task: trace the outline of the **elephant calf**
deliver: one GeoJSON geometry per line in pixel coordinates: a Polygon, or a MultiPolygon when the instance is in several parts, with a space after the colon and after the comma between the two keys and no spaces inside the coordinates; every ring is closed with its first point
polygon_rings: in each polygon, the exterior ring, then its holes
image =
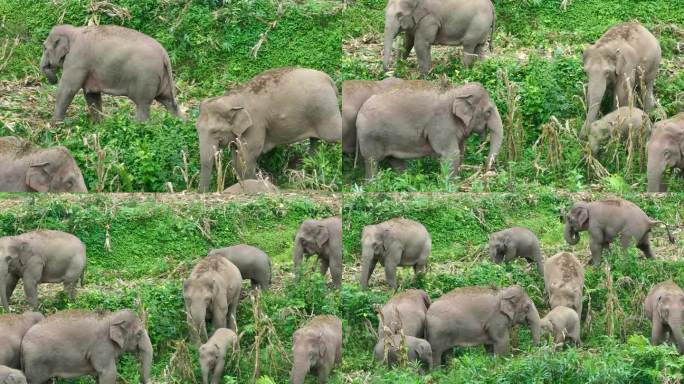
{"type": "MultiPolygon", "coordinates": [[[[43,314],[36,312],[26,312],[21,315],[10,314],[0,315],[0,364],[12,368],[20,368],[20,350],[23,337],[30,328],[44,319],[43,314]]],[[[2,384],[2,380],[0,380],[0,384],[2,384]]]]}
{"type": "Polygon", "coordinates": [[[10,136],[0,137],[0,161],[3,165],[0,169],[0,192],[88,192],[80,168],[66,147],[59,146],[48,148],[38,148],[20,138],[10,136]]]}
{"type": "Polygon", "coordinates": [[[213,250],[209,252],[208,256],[219,256],[224,257],[232,263],[238,268],[243,279],[249,279],[253,288],[258,288],[262,290],[269,290],[271,283],[271,278],[272,268],[271,259],[260,249],[256,247],[244,244],[237,245],[213,250]]]}
{"type": "Polygon", "coordinates": [[[376,361],[385,363],[390,367],[395,366],[401,359],[402,350],[405,349],[407,361],[419,361],[427,370],[432,370],[432,350],[429,342],[423,339],[411,336],[406,336],[402,339],[401,335],[396,334],[387,337],[386,339],[380,339],[374,349],[374,356],[376,361]]]}
{"type": "Polygon", "coordinates": [[[0,384],[27,384],[26,378],[20,370],[0,365],[0,384]]]}
{"type": "Polygon", "coordinates": [[[544,264],[544,273],[543,273],[545,288],[549,298],[549,302],[552,309],[561,306],[567,307],[573,309],[581,319],[583,300],[584,268],[575,255],[569,252],[561,252],[547,259],[544,264]]]}
{"type": "Polygon", "coordinates": [[[229,346],[232,353],[236,353],[239,347],[238,342],[238,337],[232,330],[225,328],[221,328],[216,330],[210,339],[204,344],[199,347],[199,357],[203,380],[203,384],[220,384],[224,374],[225,359],[229,346]]]}
{"type": "Polygon", "coordinates": [[[667,192],[667,187],[663,179],[663,174],[667,166],[680,170],[680,175],[684,175],[684,112],[672,117],[672,118],[658,122],[653,128],[652,133],[647,145],[647,168],[648,192],[667,192]]]}
{"type": "Polygon", "coordinates": [[[589,128],[588,142],[593,155],[595,156],[600,152],[601,146],[607,142],[610,137],[617,136],[624,140],[631,135],[634,142],[642,142],[645,144],[651,129],[651,122],[647,114],[640,109],[633,107],[621,107],[616,110],[606,115],[599,120],[592,122],[589,128]]]}
{"type": "Polygon", "coordinates": [[[541,246],[538,238],[531,230],[521,227],[513,227],[500,231],[496,232],[490,235],[489,242],[489,248],[490,256],[493,262],[498,264],[504,261],[509,262],[518,257],[525,258],[528,262],[536,264],[539,273],[543,275],[543,268],[541,246]]]}
{"type": "Polygon", "coordinates": [[[37,287],[39,283],[63,283],[65,291],[71,300],[75,299],[76,291],[76,285],[79,280],[83,283],[84,272],[86,264],[86,252],[85,245],[75,236],[65,232],[50,230],[38,230],[15,236],[0,237],[0,296],[4,309],[9,310],[9,301],[20,277],[23,281],[27,300],[34,311],[38,309],[37,287]]]}
{"type": "Polygon", "coordinates": [[[424,337],[425,321],[427,311],[431,304],[431,300],[425,291],[418,289],[410,289],[399,293],[390,298],[386,304],[379,311],[380,320],[379,324],[378,335],[379,342],[384,338],[385,328],[392,334],[398,334],[402,330],[404,335],[417,337],[420,338],[424,337]]]}
{"type": "Polygon", "coordinates": [[[684,324],[684,291],[674,282],[669,280],[655,285],[649,292],[644,303],[645,315],[652,323],[651,342],[654,345],[659,345],[665,342],[672,342],[676,344],[679,355],[684,354],[684,338],[682,334],[682,327],[684,324]]]}
{"type": "Polygon", "coordinates": [[[263,180],[251,179],[239,181],[238,182],[227,188],[222,192],[232,194],[247,194],[270,193],[278,193],[278,188],[269,181],[264,179],[263,180]]]}
{"type": "Polygon", "coordinates": [[[416,275],[424,271],[431,251],[431,237],[425,227],[419,222],[403,218],[395,218],[378,224],[364,226],[362,234],[362,268],[360,280],[361,289],[366,289],[377,262],[384,266],[387,282],[392,289],[396,289],[396,266],[412,266],[416,275]]]}
{"type": "Polygon", "coordinates": [[[308,371],[314,370],[318,376],[318,382],[322,384],[327,383],[329,375],[335,365],[341,363],[342,353],[342,324],[340,319],[331,315],[323,315],[315,317],[293,334],[293,365],[291,373],[291,384],[303,384],[308,371]]]}
{"type": "Polygon", "coordinates": [[[341,217],[336,216],[318,220],[314,219],[307,219],[300,226],[294,240],[293,259],[296,274],[300,271],[303,256],[317,255],[320,266],[321,274],[325,276],[329,268],[333,284],[338,290],[341,286],[342,278],[342,222],[341,217]]]}
{"type": "Polygon", "coordinates": [[[550,311],[540,322],[540,327],[542,336],[549,334],[554,336],[554,343],[559,344],[564,343],[568,338],[577,346],[581,345],[580,332],[580,319],[578,313],[573,309],[563,306],[557,306],[550,311]]]}

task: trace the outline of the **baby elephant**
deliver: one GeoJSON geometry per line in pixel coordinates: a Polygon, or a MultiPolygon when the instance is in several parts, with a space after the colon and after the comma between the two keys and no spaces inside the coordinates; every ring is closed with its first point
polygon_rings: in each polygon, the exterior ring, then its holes
{"type": "MultiPolygon", "coordinates": [[[[402,336],[396,334],[388,337],[386,341],[382,339],[378,341],[374,349],[374,353],[375,359],[379,362],[384,362],[390,367],[394,366],[399,362],[402,346],[402,336]]],[[[419,361],[426,369],[431,370],[432,360],[432,350],[429,342],[423,339],[411,336],[405,336],[405,346],[407,353],[407,361],[419,361]]]]}
{"type": "Polygon", "coordinates": [[[554,336],[554,343],[559,344],[564,343],[568,338],[577,346],[581,345],[580,334],[580,319],[577,313],[573,309],[563,306],[557,306],[548,313],[540,322],[540,327],[541,335],[544,336],[550,334],[554,336]]]}
{"type": "Polygon", "coordinates": [[[539,240],[531,230],[521,227],[513,227],[491,234],[489,240],[489,248],[490,256],[493,262],[499,264],[503,261],[509,262],[518,257],[523,257],[529,262],[535,262],[539,273],[543,275],[543,270],[541,249],[539,240]]]}
{"type": "Polygon", "coordinates": [[[243,279],[250,279],[252,288],[256,289],[269,290],[271,283],[271,269],[272,271],[271,259],[263,251],[256,247],[244,244],[237,245],[213,250],[209,252],[208,256],[220,256],[224,257],[234,264],[238,268],[243,279]]]}
{"type": "MultiPolygon", "coordinates": [[[[26,312],[22,315],[10,314],[0,315],[0,365],[4,365],[11,368],[20,368],[20,354],[21,342],[25,334],[30,328],[44,319],[43,314],[36,312],[26,312]]],[[[0,384],[3,382],[0,378],[0,384]]]]}
{"type": "Polygon", "coordinates": [[[293,259],[295,271],[299,273],[303,256],[309,257],[317,254],[320,267],[321,274],[325,276],[329,268],[333,284],[338,290],[341,286],[342,278],[342,219],[338,216],[318,220],[314,219],[308,219],[303,222],[299,228],[294,240],[293,259]]]}
{"type": "Polygon", "coordinates": [[[644,307],[645,311],[645,315],[652,323],[651,343],[654,345],[659,345],[664,342],[672,342],[676,344],[679,355],[684,354],[684,338],[682,334],[682,327],[684,324],[684,291],[674,282],[670,280],[656,285],[652,288],[646,298],[644,307]]]}
{"type": "Polygon", "coordinates": [[[16,369],[14,369],[4,366],[0,365],[0,384],[27,384],[26,378],[22,372],[16,369]]]}
{"type": "Polygon", "coordinates": [[[203,380],[203,384],[220,384],[222,378],[224,373],[225,358],[229,345],[233,354],[238,350],[238,337],[232,330],[225,328],[221,328],[216,330],[213,336],[204,344],[199,349],[199,357],[203,380]],[[211,376],[211,381],[208,380],[211,376]]]}
{"type": "Polygon", "coordinates": [[[340,319],[331,315],[322,315],[313,318],[310,322],[295,332],[293,336],[293,365],[291,373],[291,384],[303,384],[308,371],[315,370],[318,376],[318,382],[322,384],[327,383],[329,375],[333,367],[341,362],[342,324],[340,319]]]}
{"type": "Polygon", "coordinates": [[[600,151],[600,146],[606,143],[609,138],[614,135],[619,136],[622,140],[626,139],[629,135],[633,135],[633,142],[641,141],[645,144],[650,133],[651,127],[651,121],[645,112],[640,109],[633,107],[621,107],[616,110],[606,115],[602,119],[592,122],[589,128],[589,135],[588,142],[593,155],[596,156],[600,151]]]}
{"type": "Polygon", "coordinates": [[[227,188],[222,192],[232,194],[247,194],[270,193],[278,193],[278,188],[269,181],[265,179],[260,180],[254,179],[246,179],[238,182],[227,188]]]}
{"type": "Polygon", "coordinates": [[[547,259],[544,265],[544,274],[543,274],[545,286],[549,299],[550,307],[555,308],[559,306],[563,306],[573,309],[581,319],[582,309],[582,299],[584,280],[584,268],[574,254],[567,252],[561,252],[547,259]]]}

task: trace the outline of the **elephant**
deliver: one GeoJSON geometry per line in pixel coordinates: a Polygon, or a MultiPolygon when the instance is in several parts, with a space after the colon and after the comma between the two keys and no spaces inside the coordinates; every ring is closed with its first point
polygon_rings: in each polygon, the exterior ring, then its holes
{"type": "MultiPolygon", "coordinates": [[[[602,252],[615,238],[619,237],[621,247],[626,250],[632,242],[636,242],[636,247],[642,251],[649,260],[654,258],[650,245],[650,229],[657,224],[665,224],[658,221],[653,221],[637,206],[633,203],[622,199],[606,199],[601,201],[587,202],[575,202],[565,217],[565,223],[564,236],[567,243],[571,245],[577,244],[580,239],[579,232],[588,231],[590,236],[590,248],[594,266],[600,266],[602,252]]],[[[666,226],[670,243],[674,243],[674,239],[666,226]]]]}
{"type": "Polygon", "coordinates": [[[386,304],[379,311],[380,319],[378,333],[378,337],[379,341],[383,340],[386,326],[391,334],[398,334],[402,331],[404,335],[420,338],[424,338],[425,320],[427,311],[431,304],[431,300],[425,291],[418,289],[410,289],[399,293],[390,298],[386,304]]]}
{"type": "Polygon", "coordinates": [[[235,194],[247,194],[270,193],[277,193],[279,192],[278,188],[269,181],[265,179],[248,179],[240,181],[225,189],[222,193],[235,194]]]}
{"type": "Polygon", "coordinates": [[[207,256],[219,256],[224,257],[232,263],[238,268],[243,279],[249,279],[253,289],[269,290],[271,283],[271,277],[272,265],[271,260],[266,253],[256,247],[244,244],[241,244],[233,246],[211,250],[207,256]]]}
{"type": "Polygon", "coordinates": [[[506,355],[509,351],[509,341],[511,328],[516,324],[527,323],[530,327],[534,344],[538,346],[540,337],[540,319],[536,307],[523,288],[517,285],[499,289],[478,287],[464,287],[455,289],[434,301],[428,310],[426,320],[426,337],[432,348],[434,369],[440,367],[443,353],[454,346],[467,346],[484,345],[487,351],[500,355],[506,355]]]}
{"type": "Polygon", "coordinates": [[[550,307],[553,309],[560,306],[568,307],[575,311],[580,318],[582,314],[584,278],[584,268],[575,255],[569,252],[560,252],[549,258],[545,261],[543,277],[544,277],[545,289],[548,295],[550,307]]]}
{"type": "Polygon", "coordinates": [[[0,384],[27,384],[26,378],[20,370],[0,365],[0,384]]]}
{"type": "Polygon", "coordinates": [[[100,122],[102,112],[102,93],[130,98],[136,104],[136,117],[138,121],[145,121],[149,118],[150,106],[155,99],[178,118],[185,118],[176,103],[175,88],[170,60],[166,50],[154,39],[138,31],[114,25],[95,25],[80,27],[69,25],[58,25],[53,27],[43,45],[43,53],[40,65],[41,70],[51,84],[56,84],[58,80],[56,74],[57,68],[62,68],[62,75],[59,81],[53,120],[63,121],[67,109],[77,92],[82,88],[92,121],[100,122]]]}
{"type": "Polygon", "coordinates": [[[684,113],[680,113],[669,119],[658,122],[654,125],[651,136],[647,144],[647,168],[648,192],[667,192],[667,187],[663,180],[663,174],[667,165],[677,169],[684,175],[684,113]]]}
{"type": "Polygon", "coordinates": [[[0,137],[0,163],[5,164],[0,171],[0,192],[88,192],[80,168],[66,147],[59,146],[47,148],[39,148],[19,138],[11,136],[0,137]]]}
{"type": "Polygon", "coordinates": [[[585,122],[580,133],[580,137],[586,137],[590,124],[596,120],[605,93],[612,93],[613,108],[632,105],[632,91],[637,85],[642,96],[643,108],[647,113],[651,111],[654,105],[653,87],[661,60],[661,49],[658,41],[648,30],[638,23],[630,22],[616,25],[612,27],[594,44],[589,46],[583,53],[584,70],[588,78],[588,110],[585,122]]]}
{"type": "Polygon", "coordinates": [[[684,338],[682,334],[682,327],[684,324],[684,292],[672,279],[653,286],[646,297],[644,305],[645,315],[652,323],[651,342],[652,345],[659,345],[665,342],[672,342],[676,344],[679,355],[684,354],[684,338]]]}
{"type": "Polygon", "coordinates": [[[362,233],[362,259],[360,285],[362,289],[367,289],[369,280],[375,268],[377,262],[384,266],[387,283],[392,289],[396,289],[396,266],[412,266],[416,275],[425,270],[431,250],[431,236],[421,223],[403,218],[395,218],[378,224],[364,226],[362,233]]]}
{"type": "Polygon", "coordinates": [[[0,237],[0,298],[6,311],[9,311],[9,302],[20,277],[23,281],[26,297],[32,309],[37,311],[38,305],[37,286],[41,283],[63,283],[65,292],[72,301],[76,294],[76,284],[80,280],[83,285],[86,262],[86,249],[84,244],[75,236],[66,232],[50,230],[37,230],[14,236],[0,237]]]}
{"type": "Polygon", "coordinates": [[[183,292],[188,326],[192,343],[198,346],[207,340],[206,320],[211,318],[214,329],[229,328],[236,332],[236,315],[241,291],[242,277],[238,268],[223,256],[214,255],[203,258],[194,267],[188,279],[184,281],[183,292]]]}
{"type": "Polygon", "coordinates": [[[263,72],[246,83],[232,89],[222,96],[207,99],[201,102],[196,128],[199,137],[201,166],[200,177],[200,191],[208,192],[213,167],[217,150],[230,146],[234,149],[232,152],[234,169],[239,180],[255,178],[256,162],[258,157],[279,145],[291,144],[309,138],[319,139],[335,143],[342,142],[342,121],[337,98],[337,88],[331,78],[325,73],[311,69],[299,68],[277,68],[263,72]]]}
{"type": "Polygon", "coordinates": [[[390,367],[395,366],[399,361],[402,348],[406,348],[406,353],[407,361],[418,361],[430,371],[432,368],[432,350],[429,342],[421,338],[406,335],[402,347],[402,335],[395,334],[388,337],[387,341],[380,339],[374,348],[374,356],[376,361],[385,363],[390,367]]]}
{"type": "MultiPolygon", "coordinates": [[[[10,368],[20,368],[20,354],[21,342],[25,334],[30,328],[44,319],[43,314],[36,312],[25,312],[21,315],[10,314],[0,315],[0,366],[6,366],[10,368]]],[[[0,384],[2,384],[2,376],[0,373],[0,384]]]]}
{"type": "Polygon", "coordinates": [[[239,347],[237,334],[231,330],[226,328],[221,328],[216,330],[211,338],[204,344],[199,347],[199,357],[203,380],[203,384],[220,384],[223,377],[225,364],[225,359],[229,345],[232,353],[236,353],[239,347]]]}
{"type": "Polygon", "coordinates": [[[329,375],[334,366],[341,363],[342,353],[342,324],[340,319],[331,315],[321,315],[315,317],[304,326],[293,333],[293,365],[291,373],[291,384],[303,384],[308,371],[315,371],[318,376],[318,383],[324,384],[328,382],[329,375]]]}
{"type": "Polygon", "coordinates": [[[358,114],[356,122],[360,153],[366,163],[366,177],[371,178],[375,175],[377,163],[388,157],[393,158],[394,162],[393,167],[400,171],[403,167],[402,160],[434,156],[451,163],[451,173],[456,176],[463,158],[466,139],[474,132],[483,137],[486,133],[485,126],[489,129],[491,140],[486,166],[491,168],[501,147],[503,136],[503,125],[497,108],[487,92],[480,83],[470,83],[457,87],[443,87],[426,82],[415,81],[372,96],[364,103],[358,114]]]}
{"type": "Polygon", "coordinates": [[[341,288],[342,276],[342,221],[340,216],[335,216],[322,219],[307,219],[300,226],[294,240],[293,259],[295,271],[299,273],[301,266],[303,256],[309,257],[317,254],[320,267],[321,274],[325,276],[329,268],[332,280],[336,289],[341,288]]]}
{"type": "Polygon", "coordinates": [[[386,72],[389,67],[393,41],[400,31],[405,33],[403,58],[407,58],[412,48],[415,48],[421,74],[425,75],[430,72],[432,67],[430,50],[432,45],[463,46],[464,53],[463,62],[464,66],[469,67],[474,60],[475,55],[482,58],[483,54],[482,50],[489,37],[489,49],[493,48],[492,40],[495,31],[496,17],[494,6],[490,0],[389,0],[385,10],[384,46],[383,55],[383,67],[386,72]]]}
{"type": "Polygon", "coordinates": [[[22,342],[21,351],[23,370],[30,384],[46,384],[52,377],[69,378],[76,378],[86,375],[96,375],[98,384],[115,384],[117,380],[117,371],[116,364],[124,352],[136,353],[140,363],[140,382],[144,384],[151,383],[150,376],[153,357],[153,348],[144,323],[132,310],[124,309],[116,312],[86,311],[65,311],[54,314],[29,329],[22,342]]]}
{"type": "Polygon", "coordinates": [[[489,250],[490,256],[493,262],[499,264],[504,261],[509,262],[518,257],[524,257],[528,262],[536,264],[539,273],[543,275],[543,263],[540,243],[538,238],[531,230],[521,227],[511,227],[491,234],[489,238],[489,250]]]}
{"type": "Polygon", "coordinates": [[[646,143],[651,131],[651,122],[647,114],[639,108],[633,107],[620,107],[602,118],[591,123],[589,127],[588,142],[593,156],[597,156],[601,150],[601,146],[606,143],[611,136],[617,136],[624,140],[631,134],[634,142],[646,143]]]}
{"type": "Polygon", "coordinates": [[[547,313],[545,317],[540,320],[540,327],[542,338],[546,335],[553,335],[555,344],[564,344],[567,339],[569,339],[577,346],[581,345],[580,330],[580,318],[577,312],[570,308],[563,306],[557,306],[547,313]]]}

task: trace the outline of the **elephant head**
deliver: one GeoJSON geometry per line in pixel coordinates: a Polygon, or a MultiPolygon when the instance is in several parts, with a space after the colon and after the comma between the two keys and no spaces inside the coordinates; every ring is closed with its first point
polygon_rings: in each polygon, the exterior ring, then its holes
{"type": "Polygon", "coordinates": [[[460,120],[464,126],[464,137],[467,137],[472,131],[483,137],[486,134],[485,127],[489,129],[491,138],[489,155],[487,161],[487,169],[491,168],[501,147],[503,138],[503,127],[501,118],[495,103],[491,99],[488,93],[480,83],[469,83],[457,88],[456,88],[453,94],[452,112],[454,116],[460,120]]]}
{"type": "Polygon", "coordinates": [[[43,43],[43,54],[41,59],[40,68],[43,73],[51,84],[56,84],[58,81],[56,74],[56,70],[62,67],[65,59],[69,52],[72,43],[75,37],[75,27],[67,25],[60,25],[52,28],[51,32],[43,43]]]}
{"type": "Polygon", "coordinates": [[[423,4],[423,0],[389,0],[385,10],[384,48],[383,55],[383,63],[385,71],[389,68],[390,62],[392,43],[397,34],[402,31],[409,31],[414,30],[419,21],[429,13],[423,4]]]}
{"type": "Polygon", "coordinates": [[[574,245],[578,243],[580,239],[579,232],[587,230],[589,219],[589,209],[587,204],[583,202],[575,203],[565,217],[564,237],[567,243],[571,245],[574,245]]]}
{"type": "MultiPolygon", "coordinates": [[[[647,153],[648,159],[647,166],[648,192],[666,192],[666,187],[662,177],[666,166],[684,168],[684,124],[674,124],[670,121],[658,122],[654,127],[650,138],[647,145],[647,153]]],[[[684,114],[675,116],[684,122],[684,114]]]]}
{"type": "Polygon", "coordinates": [[[28,188],[34,191],[41,192],[88,192],[80,169],[66,148],[60,147],[55,147],[43,153],[39,160],[31,163],[26,171],[25,182],[28,188]]]}
{"type": "Polygon", "coordinates": [[[207,308],[211,308],[219,287],[213,279],[192,279],[184,281],[183,292],[188,322],[191,327],[190,332],[191,339],[196,346],[207,340],[206,318],[207,314],[207,308]]]}
{"type": "Polygon", "coordinates": [[[362,232],[362,268],[360,280],[360,285],[362,289],[366,289],[373,269],[374,269],[375,263],[379,261],[384,265],[384,255],[393,240],[390,234],[390,230],[380,225],[367,225],[362,232]]]}
{"type": "Polygon", "coordinates": [[[543,337],[554,334],[554,327],[552,323],[549,319],[545,317],[540,320],[540,336],[543,337]]]}
{"type": "Polygon", "coordinates": [[[682,334],[682,327],[684,324],[684,297],[681,293],[667,292],[660,296],[657,301],[653,316],[653,322],[659,322],[667,327],[671,337],[677,346],[678,351],[680,354],[684,354],[684,338],[682,334]]]}
{"type": "Polygon", "coordinates": [[[199,349],[199,358],[203,379],[203,383],[209,383],[209,374],[214,371],[218,360],[221,356],[220,348],[218,344],[214,343],[209,344],[203,344],[199,349]]]}
{"type": "Polygon", "coordinates": [[[140,371],[141,383],[149,383],[153,356],[153,348],[147,332],[144,325],[138,316],[133,312],[129,310],[123,310],[112,314],[108,320],[108,334],[111,341],[118,348],[122,351],[129,352],[137,354],[140,362],[140,371]]]}
{"type": "Polygon", "coordinates": [[[324,358],[327,352],[327,348],[322,331],[317,333],[311,332],[304,332],[296,331],[293,336],[293,365],[291,373],[291,380],[293,384],[303,384],[307,374],[312,367],[316,366],[320,359],[324,358]]]}
{"type": "Polygon", "coordinates": [[[500,290],[499,309],[509,320],[509,324],[527,324],[530,328],[534,345],[538,345],[540,338],[540,318],[535,305],[525,292],[522,287],[516,285],[500,290]]]}
{"type": "Polygon", "coordinates": [[[510,242],[510,238],[501,234],[493,234],[490,239],[489,244],[489,250],[490,256],[493,262],[497,264],[502,262],[506,253],[506,250],[510,242]]]}
{"type": "MultiPolygon", "coordinates": [[[[196,126],[199,138],[201,167],[200,180],[200,192],[208,192],[216,153],[220,149],[236,143],[236,139],[241,139],[245,132],[254,125],[252,117],[243,97],[237,93],[230,93],[226,95],[205,100],[200,105],[200,110],[196,126]]],[[[238,179],[244,179],[243,175],[238,175],[238,179]]]]}
{"type": "Polygon", "coordinates": [[[315,220],[305,220],[302,224],[295,238],[295,246],[293,252],[293,257],[295,270],[299,270],[302,262],[303,255],[319,254],[324,248],[330,237],[329,231],[326,225],[315,220]]]}
{"type": "Polygon", "coordinates": [[[21,273],[20,268],[21,263],[19,259],[24,259],[30,255],[30,247],[28,243],[11,236],[7,236],[0,238],[0,299],[5,310],[9,312],[9,297],[7,296],[6,285],[10,273],[21,273]]]}

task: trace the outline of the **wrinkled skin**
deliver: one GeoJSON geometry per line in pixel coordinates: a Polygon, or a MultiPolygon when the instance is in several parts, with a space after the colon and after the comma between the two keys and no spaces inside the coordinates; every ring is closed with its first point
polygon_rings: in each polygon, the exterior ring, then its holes
{"type": "Polygon", "coordinates": [[[247,194],[270,193],[278,193],[279,191],[277,187],[267,180],[248,179],[240,181],[225,189],[222,193],[237,194],[247,194]]]}
{"type": "Polygon", "coordinates": [[[341,286],[342,276],[342,221],[340,217],[335,216],[318,220],[316,219],[307,219],[301,224],[294,241],[293,260],[296,273],[299,275],[304,255],[307,258],[313,255],[317,255],[320,266],[321,274],[325,276],[329,268],[333,284],[338,290],[341,286]]]}
{"type": "Polygon", "coordinates": [[[216,330],[213,336],[204,344],[199,347],[199,360],[202,373],[203,384],[220,384],[224,374],[226,354],[230,346],[231,353],[237,353],[239,347],[238,342],[238,337],[231,329],[221,328],[216,330]]]}
{"type": "Polygon", "coordinates": [[[380,319],[378,333],[378,340],[383,340],[386,326],[390,333],[395,334],[399,334],[402,330],[404,335],[420,338],[424,338],[425,318],[427,311],[431,304],[431,301],[426,292],[419,289],[410,289],[399,293],[389,299],[387,303],[379,310],[380,319]]]}
{"type": "Polygon", "coordinates": [[[65,292],[72,301],[76,294],[76,284],[80,279],[83,284],[83,276],[86,264],[86,252],[85,245],[75,236],[65,232],[49,230],[38,230],[15,236],[0,237],[0,298],[5,309],[9,311],[9,301],[20,278],[23,282],[27,300],[34,311],[38,311],[37,285],[43,283],[63,283],[65,292]]]}
{"type": "Polygon", "coordinates": [[[647,168],[648,188],[648,192],[667,192],[667,187],[663,179],[663,174],[667,166],[681,170],[679,171],[684,173],[684,113],[680,113],[672,118],[655,123],[651,136],[647,145],[648,163],[647,168]]]}
{"type": "Polygon", "coordinates": [[[646,29],[638,23],[624,23],[612,27],[594,44],[588,47],[583,53],[584,70],[588,78],[588,98],[587,102],[588,110],[584,125],[580,133],[580,137],[586,138],[590,124],[596,120],[604,95],[612,94],[613,106],[611,111],[620,106],[630,106],[631,91],[635,86],[639,89],[643,103],[643,108],[647,113],[651,111],[654,105],[653,87],[661,59],[661,50],[657,39],[646,29]]]}
{"type": "MultiPolygon", "coordinates": [[[[26,312],[22,315],[8,314],[0,315],[0,366],[6,366],[10,368],[20,368],[20,352],[21,342],[25,334],[31,327],[44,319],[43,314],[36,312],[26,312]]],[[[2,383],[1,374],[0,375],[0,383],[2,383]]]]}
{"type": "MultiPolygon", "coordinates": [[[[579,232],[588,231],[590,238],[590,248],[594,266],[600,265],[602,253],[614,239],[619,239],[621,248],[625,249],[635,243],[637,248],[641,250],[647,258],[651,259],[655,258],[650,246],[650,234],[652,226],[661,222],[651,220],[639,207],[628,201],[621,199],[607,199],[602,201],[588,202],[576,202],[565,216],[565,223],[564,236],[567,243],[571,245],[578,244],[580,237],[579,232]]],[[[675,241],[667,229],[671,242],[675,241]]]]}
{"type": "Polygon", "coordinates": [[[424,272],[431,252],[431,237],[422,224],[412,220],[401,218],[395,218],[378,224],[365,226],[362,232],[362,259],[360,285],[362,289],[366,289],[370,278],[378,262],[384,266],[387,283],[393,290],[397,287],[396,278],[396,270],[398,266],[413,267],[416,276],[420,273],[424,272]]]}
{"type": "MultiPolygon", "coordinates": [[[[393,335],[388,337],[387,346],[383,339],[379,340],[374,348],[374,356],[377,362],[384,362],[390,367],[395,366],[400,360],[402,345],[402,339],[401,335],[393,335]]],[[[430,344],[424,339],[411,336],[405,336],[405,346],[407,353],[407,361],[418,361],[424,367],[431,371],[432,357],[432,350],[430,344]]]]}
{"type": "Polygon", "coordinates": [[[427,82],[414,81],[370,97],[362,106],[357,117],[356,124],[361,155],[366,163],[366,177],[371,178],[377,173],[377,164],[385,158],[392,158],[394,170],[402,170],[404,166],[402,160],[415,159],[427,156],[437,157],[443,162],[448,162],[451,166],[452,176],[457,174],[463,159],[466,139],[474,132],[484,138],[488,128],[490,135],[490,149],[486,163],[487,169],[491,168],[500,149],[503,137],[502,121],[496,106],[480,83],[470,83],[457,87],[443,87],[427,82]]]}
{"type": "Polygon", "coordinates": [[[122,310],[111,313],[76,311],[63,311],[49,317],[29,329],[22,342],[22,360],[25,374],[30,384],[45,384],[53,377],[68,378],[76,378],[88,375],[96,376],[98,384],[115,384],[117,380],[117,362],[125,352],[136,354],[140,363],[140,383],[145,384],[150,383],[150,374],[153,356],[152,345],[144,325],[138,316],[132,310],[122,310]],[[46,340],[50,340],[50,348],[45,347],[46,340]]]}
{"type": "Polygon", "coordinates": [[[626,141],[628,137],[631,133],[633,142],[639,142],[645,144],[650,134],[651,126],[651,122],[649,118],[642,110],[635,107],[621,107],[590,124],[588,138],[589,145],[594,156],[598,155],[602,149],[601,147],[607,143],[612,136],[618,136],[622,141],[626,141]]]}
{"type": "Polygon", "coordinates": [[[580,330],[580,319],[578,315],[574,310],[564,306],[557,306],[548,313],[545,317],[540,320],[540,328],[542,337],[549,335],[553,335],[555,345],[556,344],[564,344],[568,340],[572,341],[576,347],[577,346],[581,345],[580,330]]]}
{"type": "Polygon", "coordinates": [[[256,174],[256,163],[259,156],[270,151],[277,146],[295,143],[308,138],[321,139],[330,142],[341,142],[342,138],[341,117],[338,105],[336,86],[328,75],[316,70],[300,68],[277,68],[261,73],[248,82],[233,89],[224,95],[204,100],[200,105],[200,111],[196,126],[199,138],[201,167],[200,180],[200,191],[208,192],[217,151],[227,147],[232,147],[233,166],[239,180],[254,179],[256,174]]]}
{"type": "Polygon", "coordinates": [[[484,345],[487,351],[500,355],[507,355],[509,351],[510,330],[516,324],[527,323],[531,330],[534,345],[539,345],[540,331],[540,319],[536,307],[526,293],[520,286],[515,285],[497,290],[488,288],[472,287],[457,288],[444,295],[433,303],[428,310],[426,331],[428,340],[432,348],[433,358],[433,369],[440,367],[443,353],[455,346],[469,346],[484,345]]]}
{"type": "Polygon", "coordinates": [[[9,136],[0,138],[0,163],[4,165],[0,169],[0,192],[87,192],[87,188],[78,165],[67,149],[61,146],[41,149],[33,146],[27,142],[17,137],[9,136]]]}
{"type": "Polygon", "coordinates": [[[323,384],[328,383],[328,377],[334,366],[341,362],[342,353],[341,349],[342,343],[342,325],[339,318],[329,315],[316,316],[293,334],[293,366],[291,372],[291,384],[303,384],[306,376],[310,371],[318,375],[318,383],[323,384]]]}
{"type": "Polygon", "coordinates": [[[26,378],[20,370],[0,365],[0,384],[27,384],[26,378]]]}
{"type": "Polygon", "coordinates": [[[518,257],[524,258],[531,263],[535,263],[540,274],[543,274],[542,256],[540,242],[534,233],[527,228],[519,227],[513,227],[500,231],[496,232],[490,235],[489,242],[489,250],[490,256],[493,262],[499,264],[504,261],[509,262],[518,257]]]}
{"type": "Polygon", "coordinates": [[[151,103],[155,100],[164,105],[170,112],[179,117],[183,116],[176,103],[173,76],[170,62],[167,52],[156,40],[142,33],[123,27],[111,25],[96,25],[84,27],[76,27],[69,25],[58,25],[53,28],[43,44],[43,54],[40,65],[41,70],[51,84],[58,83],[56,72],[61,67],[62,75],[59,80],[54,117],[54,121],[62,121],[69,105],[78,91],[83,90],[91,117],[96,122],[101,120],[103,93],[118,96],[128,96],[136,105],[136,116],[139,121],[148,120],[151,103]]]}
{"type": "Polygon", "coordinates": [[[231,262],[238,268],[243,279],[249,279],[253,289],[269,290],[271,283],[271,275],[272,265],[271,260],[266,253],[256,247],[244,244],[237,245],[213,250],[208,253],[208,256],[220,256],[224,257],[231,262]]]}
{"type": "Polygon", "coordinates": [[[496,16],[493,4],[488,0],[389,0],[385,12],[383,65],[386,72],[389,68],[393,39],[401,32],[405,32],[405,40],[403,58],[408,57],[412,48],[415,48],[421,74],[426,75],[432,68],[430,49],[432,45],[463,46],[464,52],[463,64],[468,68],[474,60],[476,56],[483,57],[483,48],[489,36],[490,50],[495,29],[496,16]]]}
{"type": "Polygon", "coordinates": [[[659,345],[665,342],[671,342],[675,344],[680,355],[684,354],[684,338],[682,334],[682,327],[684,324],[684,291],[673,281],[670,280],[656,285],[649,291],[644,304],[645,316],[651,321],[652,325],[651,341],[652,345],[659,345]]]}
{"type": "Polygon", "coordinates": [[[544,264],[544,276],[545,289],[549,298],[549,304],[552,309],[561,306],[570,308],[576,312],[581,319],[582,312],[584,277],[584,268],[575,255],[569,252],[561,252],[547,259],[544,264]]]}
{"type": "Polygon", "coordinates": [[[228,328],[236,332],[236,315],[241,291],[242,277],[238,268],[222,256],[215,255],[203,258],[194,267],[188,279],[184,282],[183,291],[187,320],[191,341],[197,346],[206,341],[208,337],[207,333],[206,320],[210,318],[214,329],[228,328]]]}

